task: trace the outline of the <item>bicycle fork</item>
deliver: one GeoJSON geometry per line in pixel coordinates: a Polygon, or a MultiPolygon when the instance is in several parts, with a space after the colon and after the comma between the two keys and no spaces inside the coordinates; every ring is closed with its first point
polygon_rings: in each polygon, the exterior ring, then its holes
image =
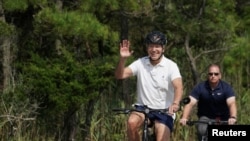
{"type": "Polygon", "coordinates": [[[142,141],[148,141],[148,119],[149,118],[145,117],[144,122],[143,132],[142,141]]]}

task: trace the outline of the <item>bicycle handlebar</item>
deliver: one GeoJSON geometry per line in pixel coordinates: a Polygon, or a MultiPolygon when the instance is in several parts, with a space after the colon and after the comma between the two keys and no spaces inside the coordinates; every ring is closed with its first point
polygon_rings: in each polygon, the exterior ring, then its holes
{"type": "Polygon", "coordinates": [[[220,120],[219,121],[215,120],[209,120],[207,121],[187,121],[186,125],[187,123],[187,125],[192,126],[195,124],[199,124],[202,123],[200,124],[214,125],[219,125],[228,124],[228,121],[220,120]]]}
{"type": "MultiPolygon", "coordinates": [[[[144,107],[144,108],[143,110],[133,109],[121,108],[123,109],[112,109],[112,111],[116,112],[118,114],[127,114],[134,111],[137,112],[138,112],[142,113],[147,114],[154,111],[157,112],[168,114],[167,113],[169,109],[168,108],[164,109],[152,109],[147,107],[147,105],[139,105],[144,107]]],[[[189,97],[185,97],[187,98],[183,98],[180,102],[180,105],[184,105],[189,103],[190,102],[190,98],[189,97]]]]}
{"type": "Polygon", "coordinates": [[[144,105],[144,109],[143,110],[133,109],[124,109],[126,108],[122,109],[112,109],[112,111],[116,112],[118,114],[129,114],[130,112],[134,112],[133,111],[142,113],[147,114],[154,111],[163,113],[167,113],[168,109],[169,108],[165,109],[151,109],[145,106],[144,105]]]}

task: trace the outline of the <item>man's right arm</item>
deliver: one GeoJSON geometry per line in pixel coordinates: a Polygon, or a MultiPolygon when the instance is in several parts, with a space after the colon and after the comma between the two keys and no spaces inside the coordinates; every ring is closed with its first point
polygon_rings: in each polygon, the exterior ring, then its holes
{"type": "Polygon", "coordinates": [[[115,71],[115,75],[116,79],[124,79],[129,77],[133,75],[132,71],[129,67],[125,67],[126,59],[124,58],[120,58],[118,65],[115,71]]]}

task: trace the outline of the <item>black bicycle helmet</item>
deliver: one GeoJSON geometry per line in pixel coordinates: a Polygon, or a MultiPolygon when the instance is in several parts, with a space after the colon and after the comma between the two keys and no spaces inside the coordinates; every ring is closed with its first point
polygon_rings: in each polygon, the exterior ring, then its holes
{"type": "Polygon", "coordinates": [[[151,44],[156,44],[165,45],[167,42],[167,40],[165,36],[162,32],[157,31],[153,31],[147,35],[145,39],[145,41],[146,45],[151,44]]]}

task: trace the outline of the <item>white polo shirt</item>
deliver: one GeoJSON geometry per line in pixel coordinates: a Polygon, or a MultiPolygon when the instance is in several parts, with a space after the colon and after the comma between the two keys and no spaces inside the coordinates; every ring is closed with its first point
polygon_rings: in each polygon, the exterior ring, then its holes
{"type": "Polygon", "coordinates": [[[179,69],[176,63],[169,59],[164,56],[163,57],[160,63],[156,65],[155,66],[151,65],[149,57],[148,56],[146,57],[140,58],[128,66],[130,67],[132,71],[134,76],[137,76],[137,103],[140,104],[146,105],[151,108],[154,109],[162,109],[167,108],[172,104],[174,97],[174,88],[171,81],[177,78],[180,78],[181,76],[179,69]]]}

